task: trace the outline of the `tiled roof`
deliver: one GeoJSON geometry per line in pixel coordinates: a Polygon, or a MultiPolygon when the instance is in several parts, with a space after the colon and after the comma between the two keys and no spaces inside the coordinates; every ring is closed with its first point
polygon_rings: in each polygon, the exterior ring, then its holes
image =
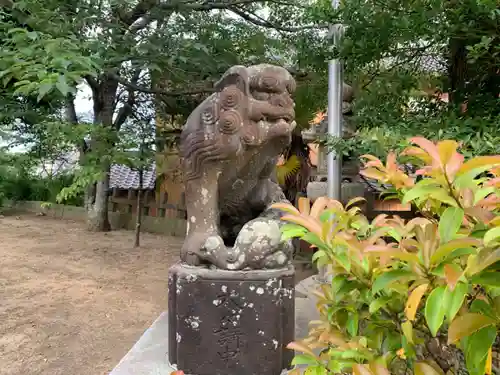
{"type": "Polygon", "coordinates": [[[431,50],[419,56],[412,56],[406,53],[402,53],[401,55],[384,57],[379,62],[387,69],[391,69],[397,67],[405,67],[408,69],[412,69],[419,72],[428,73],[437,73],[441,74],[446,73],[448,64],[445,56],[442,50],[431,50]]]}
{"type": "Polygon", "coordinates": [[[447,68],[447,64],[443,57],[437,54],[434,55],[429,54],[421,56],[418,60],[418,62],[422,71],[429,72],[429,73],[434,72],[442,73],[446,72],[447,68]]]}
{"type": "MultiPolygon", "coordinates": [[[[115,164],[111,166],[110,181],[110,188],[127,189],[139,189],[139,172],[131,169],[124,165],[115,164]]],[[[156,174],[156,167],[155,163],[152,163],[151,167],[143,172],[143,189],[151,189],[151,190],[155,188],[156,174]]]]}

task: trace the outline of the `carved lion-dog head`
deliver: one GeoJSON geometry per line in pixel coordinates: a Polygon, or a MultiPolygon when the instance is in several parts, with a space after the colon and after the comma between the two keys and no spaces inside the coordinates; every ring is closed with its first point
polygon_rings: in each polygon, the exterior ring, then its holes
{"type": "Polygon", "coordinates": [[[246,68],[242,66],[236,66],[229,69],[215,86],[218,93],[219,119],[219,128],[223,131],[238,132],[243,145],[248,147],[261,145],[278,137],[284,137],[288,142],[295,124],[294,103],[291,96],[294,92],[296,87],[295,80],[287,70],[281,67],[265,64],[261,64],[246,68]]]}
{"type": "Polygon", "coordinates": [[[201,168],[206,162],[228,160],[237,156],[250,148],[256,148],[269,142],[278,142],[284,146],[290,142],[292,132],[295,126],[295,114],[292,96],[296,88],[295,80],[287,70],[281,67],[267,64],[262,64],[248,67],[236,66],[229,69],[215,85],[216,92],[209,98],[195,111],[196,115],[189,118],[181,136],[181,149],[191,177],[198,176],[201,172],[201,168]]]}

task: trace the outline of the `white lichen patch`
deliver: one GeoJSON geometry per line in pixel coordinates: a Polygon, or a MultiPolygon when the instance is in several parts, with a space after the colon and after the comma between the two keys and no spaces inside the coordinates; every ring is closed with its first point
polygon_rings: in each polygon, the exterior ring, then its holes
{"type": "Polygon", "coordinates": [[[287,298],[292,299],[294,294],[294,289],[288,288],[288,289],[286,288],[281,289],[283,290],[283,296],[285,297],[289,297],[287,298]]]}
{"type": "Polygon", "coordinates": [[[259,330],[258,333],[259,335],[264,336],[265,332],[261,330],[259,330]]]}
{"type": "Polygon", "coordinates": [[[272,340],[275,351],[278,347],[278,341],[274,339],[272,340]]]}
{"type": "Polygon", "coordinates": [[[248,303],[248,307],[251,308],[255,307],[254,306],[254,304],[252,303],[248,303]]]}
{"type": "Polygon", "coordinates": [[[222,285],[221,287],[221,291],[225,293],[227,292],[227,286],[226,285],[222,285]]]}
{"type": "Polygon", "coordinates": [[[196,223],[196,217],[195,216],[191,216],[190,218],[190,222],[192,223],[196,223]]]}
{"type": "Polygon", "coordinates": [[[260,287],[258,289],[257,287],[256,293],[260,295],[264,294],[264,289],[260,287]]]}
{"type": "Polygon", "coordinates": [[[250,285],[249,287],[250,291],[254,291],[255,290],[255,286],[254,285],[250,285]]]}
{"type": "Polygon", "coordinates": [[[219,299],[215,299],[214,301],[213,299],[213,304],[216,306],[220,306],[222,303],[223,302],[219,299]]]}
{"type": "Polygon", "coordinates": [[[269,287],[271,287],[275,282],[276,284],[277,280],[276,278],[272,278],[270,279],[266,282],[266,286],[269,287]]]}
{"type": "Polygon", "coordinates": [[[207,203],[208,205],[209,197],[209,192],[206,188],[202,188],[201,190],[202,200],[202,204],[206,205],[207,203]]]}
{"type": "Polygon", "coordinates": [[[248,245],[254,242],[256,237],[254,232],[251,228],[245,227],[239,232],[238,237],[238,242],[245,245],[248,245]]]}
{"type": "Polygon", "coordinates": [[[288,259],[286,255],[284,253],[280,252],[277,256],[276,258],[276,262],[280,265],[284,265],[287,261],[288,259]]]}
{"type": "Polygon", "coordinates": [[[176,333],[176,339],[177,343],[180,343],[182,339],[181,335],[178,333],[176,333]]]}
{"type": "Polygon", "coordinates": [[[221,240],[217,237],[213,236],[210,236],[205,242],[204,246],[205,248],[208,252],[212,252],[216,250],[221,244],[221,240]]]}
{"type": "Polygon", "coordinates": [[[187,279],[188,283],[195,282],[197,280],[198,276],[193,274],[190,274],[186,276],[186,281],[187,279]]]}
{"type": "Polygon", "coordinates": [[[198,330],[199,326],[200,326],[201,320],[198,316],[191,316],[187,318],[186,317],[185,321],[192,329],[197,330],[198,330]]]}
{"type": "Polygon", "coordinates": [[[267,123],[262,120],[260,120],[257,124],[260,130],[266,130],[268,126],[267,123]]]}
{"type": "Polygon", "coordinates": [[[239,315],[234,315],[234,319],[235,318],[232,323],[233,323],[233,326],[238,326],[239,324],[240,319],[240,315],[238,314],[239,315]]]}
{"type": "Polygon", "coordinates": [[[240,232],[239,236],[243,243],[260,243],[264,245],[273,247],[278,246],[281,241],[281,232],[278,223],[275,221],[268,221],[270,220],[263,221],[257,220],[253,222],[245,228],[247,230],[240,232]]]}

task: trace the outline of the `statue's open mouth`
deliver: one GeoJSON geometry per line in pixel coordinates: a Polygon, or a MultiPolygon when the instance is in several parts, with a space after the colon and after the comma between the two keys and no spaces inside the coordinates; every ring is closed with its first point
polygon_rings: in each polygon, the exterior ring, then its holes
{"type": "Polygon", "coordinates": [[[292,132],[296,125],[296,122],[292,119],[294,118],[288,117],[290,118],[281,118],[274,121],[272,123],[269,134],[270,137],[286,136],[288,135],[292,132]]]}
{"type": "Polygon", "coordinates": [[[281,116],[276,120],[277,122],[282,121],[286,121],[284,122],[291,123],[294,119],[294,117],[290,115],[282,115],[284,116],[281,116]]]}

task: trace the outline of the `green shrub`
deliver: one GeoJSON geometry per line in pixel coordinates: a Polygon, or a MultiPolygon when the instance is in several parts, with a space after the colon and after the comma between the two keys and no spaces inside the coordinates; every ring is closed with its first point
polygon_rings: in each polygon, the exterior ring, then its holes
{"type": "MultiPolygon", "coordinates": [[[[0,207],[5,200],[14,201],[40,201],[56,203],[57,194],[64,188],[69,186],[73,183],[74,177],[70,174],[62,175],[52,178],[43,178],[32,176],[18,171],[2,168],[2,172],[0,172],[0,207]]],[[[83,196],[81,194],[70,198],[63,203],[78,206],[83,206],[83,196]]]]}
{"type": "Polygon", "coordinates": [[[409,146],[408,139],[412,134],[420,134],[433,141],[439,141],[445,139],[456,139],[462,144],[461,153],[468,158],[483,155],[500,154],[500,116],[480,117],[457,117],[454,113],[441,116],[416,115],[399,118],[396,123],[385,123],[378,126],[362,127],[350,139],[341,139],[325,135],[317,142],[324,145],[329,149],[341,154],[346,158],[356,160],[362,155],[370,154],[383,159],[389,150],[401,151],[409,146]]]}
{"type": "MultiPolygon", "coordinates": [[[[458,152],[458,143],[450,140],[435,143],[417,136],[409,141],[417,146],[408,147],[401,155],[412,158],[414,164],[420,166],[417,175],[424,177],[419,180],[409,176],[398,166],[396,153],[389,153],[385,165],[375,156],[365,156],[366,162],[363,175],[393,186],[392,194],[405,203],[411,203],[421,216],[408,221],[399,218],[382,215],[370,222],[356,205],[362,198],[354,199],[345,207],[337,201],[322,197],[302,212],[287,203],[273,206],[289,213],[282,218],[289,223],[283,227],[283,238],[301,238],[317,248],[313,258],[318,264],[327,267],[333,278],[331,283],[322,285],[315,293],[321,320],[313,322],[308,338],[289,344],[289,348],[301,352],[294,358],[294,365],[306,364],[305,374],[339,374],[348,373],[371,375],[412,373],[430,375],[463,373],[464,358],[469,375],[492,374],[492,353],[500,321],[500,279],[498,271],[500,264],[500,156],[481,156],[464,161],[464,155],[458,152]]],[[[297,367],[293,373],[302,373],[297,367]]]]}

